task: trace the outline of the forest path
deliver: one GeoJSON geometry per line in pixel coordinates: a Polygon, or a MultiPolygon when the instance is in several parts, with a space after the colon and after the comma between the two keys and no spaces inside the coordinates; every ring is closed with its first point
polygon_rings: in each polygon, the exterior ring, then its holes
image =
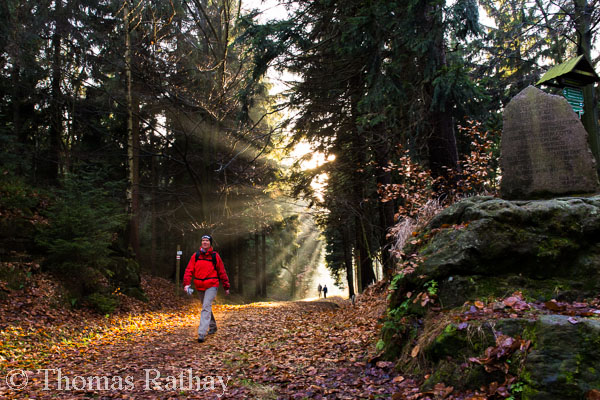
{"type": "MultiPolygon", "coordinates": [[[[189,303],[176,312],[156,312],[150,324],[133,317],[115,324],[115,335],[108,333],[101,338],[53,355],[37,369],[27,370],[27,384],[20,390],[8,389],[3,381],[0,385],[0,398],[129,398],[268,399],[335,398],[346,399],[392,397],[393,393],[417,393],[412,380],[396,376],[391,363],[381,362],[371,365],[368,360],[374,356],[377,337],[377,318],[383,310],[384,302],[372,300],[352,306],[350,302],[335,298],[308,302],[268,302],[243,305],[214,305],[214,313],[219,327],[216,335],[210,335],[204,343],[198,343],[196,332],[200,309],[200,302],[189,303]]],[[[24,383],[17,375],[13,382],[24,383]]]]}

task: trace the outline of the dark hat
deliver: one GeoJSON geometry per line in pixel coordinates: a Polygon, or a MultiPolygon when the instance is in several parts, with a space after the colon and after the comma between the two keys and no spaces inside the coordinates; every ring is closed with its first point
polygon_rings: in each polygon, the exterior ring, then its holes
{"type": "Polygon", "coordinates": [[[213,239],[212,236],[208,235],[204,235],[203,234],[202,239],[209,239],[209,240],[212,246],[213,243],[213,239]]]}

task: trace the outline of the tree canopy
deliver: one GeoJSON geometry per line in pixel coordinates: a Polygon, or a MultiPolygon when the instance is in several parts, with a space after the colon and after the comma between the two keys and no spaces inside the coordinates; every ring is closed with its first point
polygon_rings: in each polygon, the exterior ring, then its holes
{"type": "MultiPolygon", "coordinates": [[[[269,21],[258,18],[262,12],[239,0],[118,1],[8,1],[0,6],[0,86],[4,95],[0,100],[1,164],[5,186],[22,185],[25,190],[60,190],[37,205],[57,230],[65,216],[54,206],[71,200],[93,209],[102,179],[89,186],[72,184],[100,176],[111,185],[109,220],[93,217],[102,235],[112,233],[101,254],[133,260],[158,274],[174,276],[173,254],[178,243],[188,255],[196,248],[201,233],[213,233],[222,252],[229,253],[235,289],[246,294],[265,296],[278,279],[288,280],[290,294],[309,280],[307,267],[322,250],[329,268],[353,293],[394,272],[389,231],[400,219],[412,217],[430,199],[448,203],[459,195],[493,191],[498,172],[496,158],[502,108],[519,90],[536,82],[548,67],[581,53],[595,66],[594,42],[600,14],[595,3],[581,0],[532,0],[480,1],[470,0],[278,1],[289,12],[285,18],[269,21]],[[325,160],[317,168],[305,169],[301,160],[288,167],[279,161],[300,143],[309,143],[313,153],[325,160]],[[268,73],[274,69],[294,76],[283,93],[272,96],[268,73]],[[487,13],[486,26],[479,23],[480,11],[487,13]],[[326,245],[310,247],[322,237],[326,245]],[[299,211],[298,203],[309,206],[309,211],[299,211]],[[317,226],[304,219],[313,216],[317,226]]],[[[596,129],[595,90],[585,89],[587,131],[596,129]]],[[[45,237],[39,239],[46,250],[58,248],[45,237]]],[[[591,149],[597,147],[597,133],[590,134],[591,149]]]]}

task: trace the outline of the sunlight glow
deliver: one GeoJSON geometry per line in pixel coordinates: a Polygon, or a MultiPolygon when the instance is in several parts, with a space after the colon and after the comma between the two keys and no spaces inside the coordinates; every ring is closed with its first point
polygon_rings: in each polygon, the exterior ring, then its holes
{"type": "Polygon", "coordinates": [[[311,157],[301,162],[301,166],[303,170],[309,170],[314,169],[319,167],[325,163],[335,160],[335,156],[331,155],[326,158],[324,154],[319,152],[312,149],[310,144],[306,142],[299,142],[295,147],[291,154],[292,158],[295,160],[305,156],[312,153],[311,157]]]}
{"type": "MultiPolygon", "coordinates": [[[[319,167],[328,162],[331,162],[335,160],[335,156],[331,155],[327,158],[323,153],[313,150],[310,143],[304,141],[297,144],[290,155],[293,163],[294,161],[304,158],[300,163],[301,170],[311,170],[319,167]]],[[[328,176],[325,172],[316,176],[311,182],[311,186],[318,198],[322,201],[323,199],[324,190],[327,185],[328,176]]]]}
{"type": "Polygon", "coordinates": [[[336,286],[334,280],[331,275],[325,264],[325,252],[322,252],[318,261],[318,266],[312,278],[308,293],[306,298],[301,300],[309,301],[318,299],[318,294],[317,287],[319,284],[327,286],[328,290],[327,297],[340,296],[343,298],[348,298],[349,294],[347,284],[345,281],[342,289],[336,286]]]}

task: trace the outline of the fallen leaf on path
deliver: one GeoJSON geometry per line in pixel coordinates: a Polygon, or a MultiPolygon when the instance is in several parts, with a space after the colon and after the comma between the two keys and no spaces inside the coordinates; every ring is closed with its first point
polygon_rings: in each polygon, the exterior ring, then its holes
{"type": "Polygon", "coordinates": [[[417,356],[420,350],[420,346],[418,345],[417,345],[412,349],[411,353],[411,357],[414,358],[417,356]]]}
{"type": "Polygon", "coordinates": [[[556,301],[557,300],[551,300],[544,303],[544,304],[547,309],[553,311],[563,311],[566,309],[566,305],[562,304],[559,305],[556,301]]]}
{"type": "Polygon", "coordinates": [[[511,307],[519,301],[519,299],[515,297],[511,296],[503,300],[503,302],[506,306],[511,307]]]}

